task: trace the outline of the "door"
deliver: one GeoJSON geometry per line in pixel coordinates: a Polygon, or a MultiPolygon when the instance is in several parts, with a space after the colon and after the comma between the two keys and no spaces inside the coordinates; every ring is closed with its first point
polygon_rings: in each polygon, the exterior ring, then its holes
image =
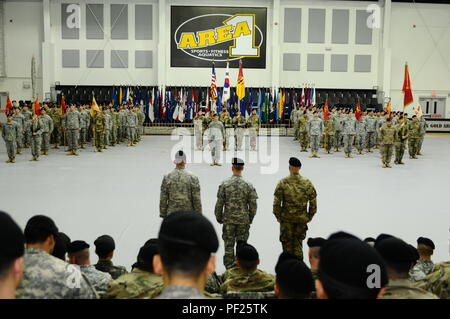
{"type": "Polygon", "coordinates": [[[442,97],[419,97],[419,102],[422,108],[423,115],[427,118],[445,118],[445,105],[446,99],[442,97]]]}

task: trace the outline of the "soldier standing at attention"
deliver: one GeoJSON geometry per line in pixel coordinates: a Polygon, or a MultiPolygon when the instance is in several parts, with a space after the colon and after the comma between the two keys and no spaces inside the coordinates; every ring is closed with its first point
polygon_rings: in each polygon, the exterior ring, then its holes
{"type": "MultiPolygon", "coordinates": [[[[15,106],[13,109],[14,115],[13,114],[13,119],[18,125],[18,135],[16,140],[17,144],[17,149],[16,153],[21,155],[21,149],[23,146],[23,137],[25,120],[24,116],[21,113],[19,107],[15,106]]],[[[15,101],[14,104],[16,104],[15,101]]]]}
{"type": "Polygon", "coordinates": [[[307,152],[308,144],[309,144],[308,133],[308,121],[309,123],[308,116],[309,116],[307,110],[303,111],[303,115],[299,118],[298,123],[298,131],[301,148],[301,152],[307,152]]]}
{"type": "Polygon", "coordinates": [[[390,118],[388,118],[385,125],[380,129],[380,147],[381,145],[380,152],[382,157],[383,167],[386,168],[386,167],[391,168],[390,162],[392,157],[396,132],[396,127],[392,126],[392,122],[390,118]]]}
{"type": "Polygon", "coordinates": [[[88,112],[87,115],[82,104],[79,106],[80,122],[80,148],[82,149],[86,148],[84,146],[87,142],[87,135],[89,128],[90,120],[90,116],[88,112]]]}
{"type": "Polygon", "coordinates": [[[372,111],[371,110],[369,114],[365,119],[367,125],[367,129],[366,142],[367,152],[373,152],[372,149],[375,145],[375,139],[377,120],[372,111]]]}
{"type": "Polygon", "coordinates": [[[422,155],[421,152],[422,146],[426,132],[426,128],[427,126],[425,118],[422,115],[419,120],[420,126],[420,137],[418,142],[417,151],[417,155],[422,155]]]}
{"type": "Polygon", "coordinates": [[[137,141],[141,141],[141,136],[143,133],[143,125],[145,120],[145,116],[143,112],[139,106],[136,106],[137,124],[137,130],[136,139],[137,141]]]}
{"type": "Polygon", "coordinates": [[[417,159],[417,155],[420,136],[420,124],[415,114],[412,118],[412,121],[408,124],[407,128],[408,132],[408,146],[410,157],[410,159],[417,159]]]}
{"type": "Polygon", "coordinates": [[[39,118],[40,123],[41,121],[42,134],[41,132],[42,146],[42,155],[48,155],[48,153],[50,146],[50,136],[54,128],[53,121],[51,117],[47,114],[47,110],[45,109],[41,109],[41,114],[39,118]]]}
{"type": "Polygon", "coordinates": [[[94,121],[94,145],[96,149],[97,152],[102,152],[104,139],[105,130],[106,124],[106,120],[104,114],[98,110],[96,110],[94,114],[93,123],[94,121]]]}
{"type": "Polygon", "coordinates": [[[112,118],[106,106],[104,106],[103,109],[103,115],[105,119],[105,129],[103,145],[103,149],[107,149],[107,145],[108,147],[110,144],[110,138],[112,126],[112,118]]]}
{"type": "Polygon", "coordinates": [[[243,150],[242,145],[243,144],[244,132],[246,125],[246,120],[241,115],[241,113],[242,112],[238,111],[236,116],[234,117],[233,122],[235,129],[235,137],[236,141],[235,150],[239,150],[239,151],[243,150]]]}
{"type": "Polygon", "coordinates": [[[22,280],[17,290],[17,299],[97,299],[98,295],[88,280],[78,267],[72,266],[58,258],[51,255],[54,249],[56,238],[58,235],[58,229],[52,219],[46,216],[40,215],[36,215],[27,222],[24,232],[26,245],[26,249],[24,257],[24,271],[22,280]],[[77,277],[79,280],[72,280],[77,277]]]}
{"type": "Polygon", "coordinates": [[[176,168],[171,172],[163,177],[161,186],[160,201],[160,217],[165,218],[170,214],[176,211],[188,209],[202,214],[202,210],[199,181],[197,176],[185,169],[186,163],[186,156],[184,152],[180,150],[175,155],[174,164],[175,162],[176,168]]]}
{"type": "Polygon", "coordinates": [[[252,151],[256,151],[257,139],[257,138],[259,131],[260,124],[260,120],[257,114],[256,113],[256,109],[252,109],[252,115],[249,117],[247,122],[249,126],[249,130],[250,146],[252,151]]]}
{"type": "Polygon", "coordinates": [[[234,134],[233,121],[228,112],[224,113],[222,122],[223,122],[225,129],[225,136],[224,149],[225,151],[229,149],[230,141],[234,138],[234,134]]]}
{"type": "Polygon", "coordinates": [[[34,113],[32,118],[31,127],[31,149],[32,157],[31,161],[38,161],[41,149],[41,135],[43,131],[43,123],[38,117],[36,113],[34,113]]]}
{"type": "Polygon", "coordinates": [[[291,120],[294,130],[294,141],[299,141],[298,122],[301,115],[301,112],[298,106],[299,105],[297,105],[291,114],[291,120]]]}
{"type": "Polygon", "coordinates": [[[222,150],[223,144],[223,139],[225,134],[225,130],[223,124],[219,121],[219,117],[217,113],[214,115],[214,119],[209,125],[209,135],[208,140],[211,145],[212,143],[211,149],[211,153],[212,161],[211,166],[218,165],[216,166],[221,166],[220,162],[220,155],[222,150]]]}
{"type": "Polygon", "coordinates": [[[118,143],[122,143],[124,141],[126,134],[125,135],[126,125],[126,111],[123,107],[119,105],[119,120],[118,139],[118,143]]]}
{"type": "Polygon", "coordinates": [[[359,120],[357,120],[356,125],[356,149],[358,150],[358,154],[360,155],[364,154],[362,152],[366,143],[367,123],[365,119],[361,116],[359,120]]]}
{"type": "Polygon", "coordinates": [[[402,162],[403,156],[406,148],[407,134],[408,134],[407,130],[407,126],[405,123],[405,119],[402,115],[399,119],[399,124],[396,125],[395,146],[395,164],[404,164],[404,162],[402,162]]]}
{"type": "Polygon", "coordinates": [[[313,114],[313,118],[312,120],[308,122],[308,134],[310,137],[311,149],[311,153],[310,157],[318,158],[320,157],[317,153],[319,149],[320,139],[321,137],[324,133],[324,128],[323,121],[318,116],[318,112],[314,110],[313,114]]]}
{"type": "Polygon", "coordinates": [[[232,158],[232,168],[233,176],[225,180],[219,187],[217,195],[217,201],[215,207],[215,214],[217,222],[223,225],[223,232],[222,236],[224,243],[225,254],[223,260],[225,267],[228,269],[234,266],[235,257],[234,250],[235,245],[238,240],[247,241],[249,236],[249,230],[256,213],[257,207],[257,194],[253,185],[242,177],[242,172],[244,168],[244,161],[238,158],[232,158]]]}
{"type": "Polygon", "coordinates": [[[75,104],[71,104],[69,111],[65,115],[63,122],[63,126],[64,130],[67,134],[68,148],[69,155],[78,155],[77,151],[79,138],[80,128],[80,123],[81,121],[79,112],[75,110],[75,104]]]}
{"type": "Polygon", "coordinates": [[[17,140],[19,133],[19,126],[17,122],[13,121],[13,117],[12,113],[7,113],[7,122],[3,124],[2,129],[2,136],[5,142],[8,156],[9,159],[5,163],[15,163],[16,150],[17,146],[17,140]]]}
{"type": "Polygon", "coordinates": [[[284,252],[287,252],[303,258],[302,243],[306,236],[307,225],[312,219],[317,210],[316,191],[313,185],[310,181],[299,174],[301,163],[299,159],[291,157],[289,161],[289,168],[290,176],[282,179],[276,187],[274,194],[273,212],[277,220],[280,224],[280,240],[282,244],[284,252]]]}
{"type": "Polygon", "coordinates": [[[135,113],[133,112],[131,106],[130,108],[126,114],[126,118],[125,116],[126,121],[127,135],[129,141],[128,146],[135,146],[136,144],[136,132],[137,118],[135,113]]]}
{"type": "Polygon", "coordinates": [[[112,259],[114,254],[115,247],[115,243],[112,237],[108,235],[102,235],[93,242],[96,247],[95,253],[96,253],[99,259],[95,267],[98,270],[104,272],[109,273],[113,279],[116,279],[123,274],[127,273],[126,268],[122,266],[116,266],[112,263],[112,259]]]}
{"type": "Polygon", "coordinates": [[[327,153],[327,154],[331,154],[331,151],[333,144],[335,132],[335,124],[334,120],[330,117],[329,119],[324,121],[324,147],[327,153]]]}
{"type": "Polygon", "coordinates": [[[342,122],[342,133],[344,141],[344,151],[346,155],[346,158],[351,158],[352,149],[355,135],[356,133],[356,120],[352,111],[350,111],[347,118],[345,118],[342,122]]]}
{"type": "Polygon", "coordinates": [[[32,113],[29,109],[27,105],[25,105],[22,112],[24,119],[24,138],[23,143],[24,141],[24,147],[26,148],[30,147],[31,141],[31,137],[30,126],[32,117],[32,113]]]}
{"type": "Polygon", "coordinates": [[[110,274],[97,270],[90,262],[89,245],[83,241],[78,240],[70,243],[67,248],[68,258],[70,264],[74,264],[79,266],[82,273],[85,275],[96,291],[100,296],[105,293],[112,278],[110,274]]]}
{"type": "Polygon", "coordinates": [[[116,143],[118,143],[118,138],[119,120],[119,115],[116,108],[113,107],[112,109],[111,107],[112,126],[111,135],[111,146],[115,146],[116,143]]]}
{"type": "Polygon", "coordinates": [[[343,122],[343,115],[341,114],[341,110],[338,110],[333,117],[332,117],[335,123],[335,143],[334,141],[335,148],[335,152],[339,152],[342,141],[342,136],[341,134],[343,122]]]}
{"type": "Polygon", "coordinates": [[[203,111],[200,110],[195,117],[193,123],[194,121],[194,131],[196,147],[195,149],[198,150],[203,150],[203,133],[206,128],[204,128],[205,117],[203,115],[203,111]]]}
{"type": "Polygon", "coordinates": [[[54,128],[52,132],[51,139],[53,141],[54,145],[53,149],[59,149],[59,148],[58,144],[63,145],[64,143],[65,142],[61,142],[62,137],[61,130],[61,125],[63,116],[61,108],[55,107],[53,111],[52,111],[50,115],[52,119],[54,128]]]}

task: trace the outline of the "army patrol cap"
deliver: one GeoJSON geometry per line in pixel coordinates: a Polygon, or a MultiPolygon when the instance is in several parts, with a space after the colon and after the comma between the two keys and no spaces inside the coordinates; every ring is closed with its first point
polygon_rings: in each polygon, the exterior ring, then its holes
{"type": "Polygon", "coordinates": [[[383,258],[386,262],[399,263],[411,263],[415,261],[415,254],[411,248],[407,243],[400,239],[395,237],[391,237],[382,240],[376,243],[375,248],[383,258]]]}
{"type": "Polygon", "coordinates": [[[111,236],[107,235],[103,235],[99,237],[94,241],[94,245],[96,246],[96,251],[103,252],[108,253],[106,252],[111,252],[115,250],[115,244],[114,240],[111,236]]]}
{"type": "Polygon", "coordinates": [[[201,214],[199,213],[187,211],[180,211],[169,214],[163,221],[160,228],[158,238],[161,242],[174,245],[198,247],[210,253],[214,253],[217,252],[219,244],[218,238],[213,226],[209,220],[201,214]]]}
{"type": "Polygon", "coordinates": [[[302,165],[299,159],[295,157],[291,157],[289,160],[289,165],[293,167],[301,167],[302,165]]]}
{"type": "Polygon", "coordinates": [[[285,289],[299,295],[304,295],[308,294],[314,290],[314,282],[311,271],[307,266],[301,259],[296,256],[289,253],[284,252],[280,254],[280,255],[277,263],[275,267],[276,279],[277,284],[281,286],[281,289],[285,289]]]}
{"type": "Polygon", "coordinates": [[[26,224],[24,232],[25,238],[27,241],[28,236],[34,232],[35,231],[48,233],[52,235],[57,239],[58,235],[59,235],[59,231],[57,227],[52,219],[46,216],[42,215],[37,215],[32,217],[31,217],[26,224]]]}
{"type": "Polygon", "coordinates": [[[24,245],[25,241],[23,233],[21,229],[13,219],[7,213],[0,211],[0,260],[12,260],[19,257],[23,256],[24,252],[24,245]]]}
{"type": "Polygon", "coordinates": [[[176,152],[174,162],[176,163],[174,164],[179,164],[183,162],[186,163],[186,157],[185,153],[181,150],[180,150],[176,152]]]}
{"type": "Polygon", "coordinates": [[[248,261],[255,261],[259,259],[259,255],[255,247],[249,244],[244,241],[238,241],[236,245],[236,257],[241,260],[248,261]]]}
{"type": "Polygon", "coordinates": [[[387,284],[388,278],[383,259],[378,252],[369,245],[352,235],[342,236],[347,233],[341,232],[339,236],[330,236],[322,247],[319,253],[320,257],[318,272],[319,278],[325,278],[330,280],[347,286],[352,289],[363,289],[367,292],[367,279],[370,274],[367,270],[368,265],[379,265],[381,273],[380,283],[382,288],[387,284]]]}
{"type": "Polygon", "coordinates": [[[318,238],[308,238],[307,243],[308,247],[321,247],[325,244],[326,240],[325,239],[321,237],[316,237],[318,238]]]}
{"type": "Polygon", "coordinates": [[[67,248],[67,252],[70,254],[72,253],[76,253],[86,249],[90,247],[91,246],[84,241],[80,240],[77,240],[70,243],[67,248]]]}
{"type": "Polygon", "coordinates": [[[419,237],[417,240],[417,244],[419,245],[421,244],[429,247],[434,250],[435,248],[434,242],[431,239],[423,237],[419,237]]]}
{"type": "Polygon", "coordinates": [[[242,159],[235,157],[233,158],[232,159],[232,165],[237,166],[244,166],[244,161],[242,159]]]}

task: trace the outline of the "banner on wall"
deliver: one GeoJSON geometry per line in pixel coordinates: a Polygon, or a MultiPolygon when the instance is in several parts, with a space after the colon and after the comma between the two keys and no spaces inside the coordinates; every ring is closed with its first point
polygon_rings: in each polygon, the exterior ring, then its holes
{"type": "Polygon", "coordinates": [[[245,68],[265,69],[266,65],[266,48],[267,8],[259,7],[251,8],[196,6],[171,6],[171,67],[211,67],[211,62],[215,62],[217,67],[225,67],[228,60],[231,67],[239,67],[239,59],[242,59],[245,68]]]}

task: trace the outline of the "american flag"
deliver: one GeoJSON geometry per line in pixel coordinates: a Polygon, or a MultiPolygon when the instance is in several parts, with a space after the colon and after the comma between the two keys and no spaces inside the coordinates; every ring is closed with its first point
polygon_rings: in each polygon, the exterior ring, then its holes
{"type": "Polygon", "coordinates": [[[212,72],[211,83],[210,92],[211,98],[214,102],[217,99],[218,95],[216,81],[215,63],[213,61],[212,66],[212,72]]]}

